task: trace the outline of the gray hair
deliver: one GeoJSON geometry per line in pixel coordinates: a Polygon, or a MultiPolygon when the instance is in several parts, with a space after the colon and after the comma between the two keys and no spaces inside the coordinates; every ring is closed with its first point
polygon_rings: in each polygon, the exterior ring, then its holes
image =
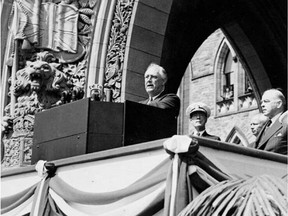
{"type": "Polygon", "coordinates": [[[258,113],[252,117],[251,122],[255,119],[257,119],[262,123],[264,123],[270,119],[262,113],[258,113]]]}
{"type": "Polygon", "coordinates": [[[276,97],[280,100],[282,101],[282,107],[284,108],[286,104],[286,100],[284,95],[283,94],[279,89],[272,88],[267,90],[263,93],[263,94],[267,92],[269,92],[273,93],[275,97],[276,97]]]}
{"type": "Polygon", "coordinates": [[[155,63],[152,62],[147,68],[146,71],[150,68],[154,68],[158,70],[158,72],[163,80],[164,80],[164,83],[166,83],[168,79],[167,73],[165,69],[159,65],[155,63]]]}

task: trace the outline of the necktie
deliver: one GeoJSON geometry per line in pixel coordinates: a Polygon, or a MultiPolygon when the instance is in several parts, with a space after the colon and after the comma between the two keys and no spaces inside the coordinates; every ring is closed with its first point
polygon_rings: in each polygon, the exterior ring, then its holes
{"type": "Polygon", "coordinates": [[[272,123],[271,119],[269,120],[268,121],[266,127],[269,127],[272,123]]]}
{"type": "Polygon", "coordinates": [[[264,133],[267,131],[272,123],[271,119],[270,121],[269,119],[268,121],[265,128],[264,133]]]}
{"type": "Polygon", "coordinates": [[[265,134],[269,128],[269,127],[272,123],[271,119],[270,121],[269,119],[262,134],[260,138],[260,141],[262,141],[265,136],[265,134]]]}

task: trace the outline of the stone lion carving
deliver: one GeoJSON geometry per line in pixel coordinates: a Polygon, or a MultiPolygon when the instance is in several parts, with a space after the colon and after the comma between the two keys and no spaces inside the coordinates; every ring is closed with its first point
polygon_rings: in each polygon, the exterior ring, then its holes
{"type": "Polygon", "coordinates": [[[22,165],[30,162],[34,125],[34,115],[39,112],[64,103],[68,100],[71,101],[71,98],[67,99],[67,95],[71,94],[73,95],[72,100],[77,100],[83,97],[83,87],[73,81],[73,76],[67,72],[63,72],[63,67],[52,54],[47,51],[38,53],[27,62],[24,68],[17,71],[15,80],[14,91],[13,90],[12,85],[10,93],[16,97],[15,104],[8,104],[5,108],[4,116],[1,123],[4,136],[2,140],[5,147],[4,156],[2,163],[5,167],[11,166],[22,165]],[[13,113],[10,113],[12,108],[13,113]]]}
{"type": "Polygon", "coordinates": [[[57,68],[61,67],[56,61],[53,55],[47,52],[37,54],[36,61],[27,61],[26,67],[16,73],[16,80],[14,94],[17,97],[29,96],[36,93],[38,101],[44,109],[48,109],[59,100],[61,96],[61,92],[68,90],[67,81],[67,76],[57,68]]]}

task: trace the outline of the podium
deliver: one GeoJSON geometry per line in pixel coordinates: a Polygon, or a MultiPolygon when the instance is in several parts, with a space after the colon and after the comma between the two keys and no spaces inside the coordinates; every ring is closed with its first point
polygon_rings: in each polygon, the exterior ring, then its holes
{"type": "Polygon", "coordinates": [[[166,110],[130,101],[126,101],[123,103],[119,103],[92,101],[87,98],[47,110],[36,114],[35,117],[34,132],[31,163],[33,164],[40,160],[53,160],[75,156],[109,149],[121,147],[158,139],[169,137],[177,133],[177,120],[175,116],[166,110]]]}

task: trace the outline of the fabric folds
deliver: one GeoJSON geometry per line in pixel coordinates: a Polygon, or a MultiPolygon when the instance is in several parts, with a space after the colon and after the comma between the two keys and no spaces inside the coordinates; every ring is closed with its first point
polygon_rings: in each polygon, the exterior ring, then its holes
{"type": "Polygon", "coordinates": [[[19,193],[1,200],[2,206],[1,213],[7,216],[20,215],[24,215],[30,212],[30,216],[64,216],[68,215],[87,216],[97,215],[100,216],[114,216],[119,215],[132,216],[136,215],[145,216],[156,216],[161,215],[170,216],[170,209],[173,204],[173,216],[178,214],[201,192],[211,186],[215,185],[219,182],[230,178],[199,152],[192,154],[180,154],[177,160],[178,178],[176,182],[176,193],[172,200],[176,203],[170,203],[171,199],[171,189],[173,172],[172,169],[172,162],[173,156],[162,161],[141,178],[137,179],[130,185],[117,191],[96,193],[86,192],[73,187],[62,179],[57,175],[45,178],[35,185],[19,193]]]}
{"type": "Polygon", "coordinates": [[[1,199],[1,214],[3,214],[10,211],[15,208],[22,204],[26,201],[31,197],[32,197],[36,189],[38,183],[14,195],[8,197],[2,198],[1,199]]]}

